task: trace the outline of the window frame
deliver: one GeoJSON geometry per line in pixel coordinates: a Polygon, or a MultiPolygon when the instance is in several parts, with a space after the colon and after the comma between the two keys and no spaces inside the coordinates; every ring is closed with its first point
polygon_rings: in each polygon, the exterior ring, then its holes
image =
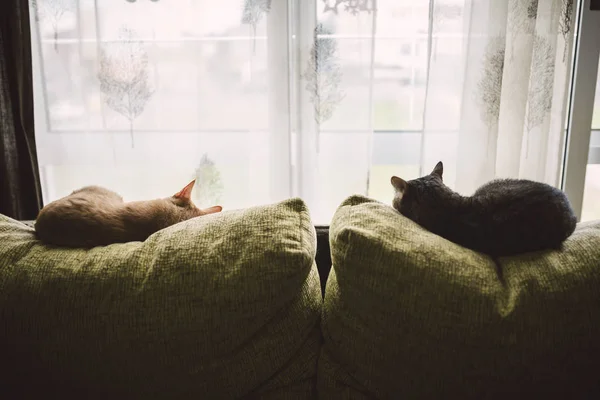
{"type": "Polygon", "coordinates": [[[567,195],[578,219],[581,220],[586,174],[590,151],[590,141],[592,130],[592,121],[599,61],[600,61],[600,41],[596,41],[600,34],[600,11],[591,9],[591,0],[579,0],[577,4],[574,63],[570,91],[567,130],[566,134],[561,187],[567,195]]]}

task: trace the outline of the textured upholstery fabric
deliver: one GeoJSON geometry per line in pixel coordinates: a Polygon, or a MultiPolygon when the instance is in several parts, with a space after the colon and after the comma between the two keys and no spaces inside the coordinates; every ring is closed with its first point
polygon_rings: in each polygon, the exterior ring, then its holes
{"type": "Polygon", "coordinates": [[[600,398],[600,222],[580,225],[561,251],[548,251],[501,259],[496,264],[492,259],[461,247],[426,231],[388,206],[360,196],[353,196],[345,201],[336,212],[330,230],[333,267],[327,283],[322,322],[324,341],[319,366],[319,398],[441,399],[538,398],[600,398]]]}
{"type": "Polygon", "coordinates": [[[315,397],[316,371],[321,338],[319,324],[322,299],[318,274],[315,265],[315,231],[304,203],[297,198],[272,205],[225,212],[187,221],[158,232],[147,240],[86,250],[49,248],[36,241],[33,230],[21,223],[0,215],[0,398],[16,398],[42,394],[42,398],[116,398],[220,399],[245,397],[306,399],[315,397]]]}

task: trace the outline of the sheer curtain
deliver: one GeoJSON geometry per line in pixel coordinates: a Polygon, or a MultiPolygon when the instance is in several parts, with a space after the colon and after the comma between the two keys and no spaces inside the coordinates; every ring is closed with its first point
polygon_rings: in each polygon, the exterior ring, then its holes
{"type": "Polygon", "coordinates": [[[316,224],[328,224],[338,204],[350,194],[361,193],[389,203],[393,192],[388,180],[393,173],[411,179],[443,159],[448,184],[465,193],[493,176],[524,176],[556,183],[561,163],[565,103],[571,59],[572,1],[438,0],[183,0],[175,2],[163,0],[31,0],[36,135],[44,202],[52,201],[83,185],[99,184],[120,192],[126,201],[170,195],[194,178],[198,181],[193,197],[200,206],[223,205],[225,209],[240,208],[300,195],[307,201],[316,224]]]}
{"type": "Polygon", "coordinates": [[[437,0],[432,3],[431,19],[432,39],[424,120],[422,171],[429,169],[439,160],[446,161],[446,181],[461,193],[470,194],[480,185],[495,177],[518,177],[542,181],[558,186],[561,171],[565,123],[571,68],[574,16],[574,0],[476,0],[461,2],[437,0]]]}

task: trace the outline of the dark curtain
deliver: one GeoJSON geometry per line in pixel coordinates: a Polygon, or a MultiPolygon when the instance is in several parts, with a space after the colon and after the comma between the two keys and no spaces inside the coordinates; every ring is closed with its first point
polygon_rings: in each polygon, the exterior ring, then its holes
{"type": "Polygon", "coordinates": [[[0,213],[16,219],[35,219],[42,204],[41,190],[34,133],[34,121],[30,29],[28,0],[0,0],[0,213]]]}
{"type": "Polygon", "coordinates": [[[317,240],[316,262],[319,274],[321,284],[322,294],[324,296],[326,287],[326,283],[332,266],[332,261],[330,252],[329,235],[329,226],[316,226],[317,240]]]}

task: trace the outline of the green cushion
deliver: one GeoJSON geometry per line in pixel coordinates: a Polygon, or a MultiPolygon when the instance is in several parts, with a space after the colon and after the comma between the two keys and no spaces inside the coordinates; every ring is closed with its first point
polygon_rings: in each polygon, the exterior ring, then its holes
{"type": "Polygon", "coordinates": [[[36,390],[49,398],[68,394],[68,398],[121,398],[216,399],[248,397],[259,398],[310,398],[315,396],[317,362],[320,346],[319,323],[322,299],[318,274],[314,260],[316,249],[315,231],[305,204],[297,198],[276,204],[210,215],[183,222],[152,235],[148,240],[85,250],[46,247],[36,240],[32,228],[0,215],[0,380],[12,385],[11,389],[36,390]]]}
{"type": "Polygon", "coordinates": [[[319,366],[319,396],[324,399],[335,398],[361,399],[370,398],[440,399],[445,398],[516,398],[526,393],[551,396],[565,395],[569,398],[600,398],[598,371],[600,371],[600,222],[580,225],[561,251],[548,251],[501,259],[496,264],[491,258],[461,247],[427,231],[401,215],[389,206],[360,196],[352,196],[340,206],[331,222],[330,235],[333,267],[327,283],[322,322],[324,341],[319,366]]]}

